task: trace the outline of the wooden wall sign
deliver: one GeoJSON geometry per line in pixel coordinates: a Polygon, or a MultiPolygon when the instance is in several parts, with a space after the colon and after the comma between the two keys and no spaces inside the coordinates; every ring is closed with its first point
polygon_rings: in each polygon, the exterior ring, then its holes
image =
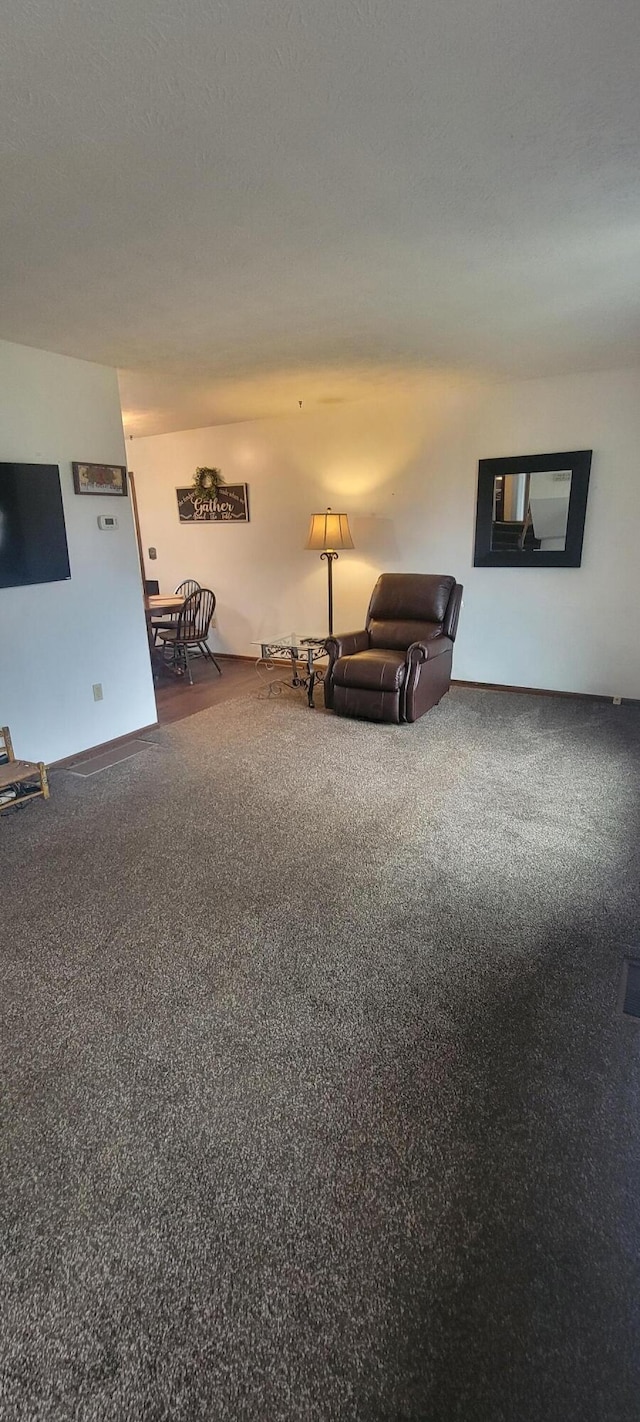
{"type": "Polygon", "coordinates": [[[249,522],[248,484],[221,485],[215,498],[203,499],[196,495],[193,488],[180,488],[176,489],[179,518],[180,523],[227,522],[249,522]]]}

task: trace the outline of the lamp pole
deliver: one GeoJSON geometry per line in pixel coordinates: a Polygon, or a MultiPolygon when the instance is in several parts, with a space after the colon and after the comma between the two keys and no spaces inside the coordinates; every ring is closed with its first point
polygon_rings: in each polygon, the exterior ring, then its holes
{"type": "Polygon", "coordinates": [[[338,553],[334,550],[328,549],[321,553],[321,559],[327,559],[328,583],[328,628],[330,637],[333,633],[333,581],[332,566],[334,561],[338,559],[338,553]]]}

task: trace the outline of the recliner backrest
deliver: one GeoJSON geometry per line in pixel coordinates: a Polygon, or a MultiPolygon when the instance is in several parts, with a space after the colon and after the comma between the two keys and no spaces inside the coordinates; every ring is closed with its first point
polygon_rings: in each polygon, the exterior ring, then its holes
{"type": "Polygon", "coordinates": [[[455,578],[447,575],[413,574],[388,574],[380,575],[373,591],[369,606],[366,625],[369,633],[371,646],[405,649],[414,641],[428,640],[441,631],[451,596],[455,587],[455,578]]]}

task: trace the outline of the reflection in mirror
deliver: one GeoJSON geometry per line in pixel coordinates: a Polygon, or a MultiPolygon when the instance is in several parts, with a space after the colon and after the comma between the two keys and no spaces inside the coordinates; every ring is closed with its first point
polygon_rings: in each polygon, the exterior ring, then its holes
{"type": "Polygon", "coordinates": [[[499,475],[494,477],[491,552],[528,553],[565,550],[567,524],[572,475],[570,470],[559,469],[550,471],[499,475]]]}

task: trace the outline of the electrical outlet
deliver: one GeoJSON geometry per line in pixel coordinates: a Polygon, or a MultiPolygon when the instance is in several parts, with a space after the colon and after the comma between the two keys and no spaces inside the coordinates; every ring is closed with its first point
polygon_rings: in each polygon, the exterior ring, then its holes
{"type": "Polygon", "coordinates": [[[95,702],[103,701],[103,691],[102,684],[97,683],[92,686],[93,694],[93,698],[95,702]]]}
{"type": "Polygon", "coordinates": [[[619,696],[614,696],[613,699],[613,705],[618,706],[622,705],[622,698],[619,696]]]}

